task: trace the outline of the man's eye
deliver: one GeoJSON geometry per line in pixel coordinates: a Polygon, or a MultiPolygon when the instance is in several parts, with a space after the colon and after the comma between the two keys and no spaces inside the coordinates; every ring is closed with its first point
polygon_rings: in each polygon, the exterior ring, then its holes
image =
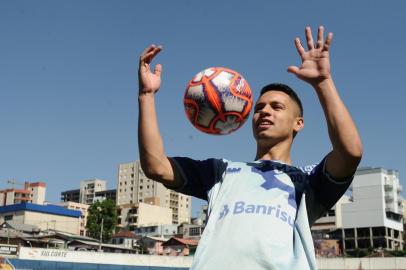
{"type": "Polygon", "coordinates": [[[255,113],[256,112],[260,111],[263,107],[264,106],[256,106],[254,109],[255,113]]]}

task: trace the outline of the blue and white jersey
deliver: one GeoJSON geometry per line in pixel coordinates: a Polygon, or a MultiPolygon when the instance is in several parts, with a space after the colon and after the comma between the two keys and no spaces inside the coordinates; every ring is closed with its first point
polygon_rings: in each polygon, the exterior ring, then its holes
{"type": "Polygon", "coordinates": [[[211,159],[199,161],[181,157],[171,158],[175,173],[184,180],[184,185],[174,190],[197,197],[208,201],[208,221],[194,257],[194,261],[191,269],[206,269],[210,270],[221,269],[248,269],[252,270],[267,269],[316,269],[314,249],[310,229],[310,225],[327,210],[331,208],[347,189],[351,182],[352,178],[341,181],[333,181],[324,170],[325,159],[319,165],[299,168],[273,161],[235,162],[222,159],[211,159]]]}

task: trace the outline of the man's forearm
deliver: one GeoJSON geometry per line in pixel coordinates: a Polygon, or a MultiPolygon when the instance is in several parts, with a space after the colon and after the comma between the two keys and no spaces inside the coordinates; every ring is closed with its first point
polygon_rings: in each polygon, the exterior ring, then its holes
{"type": "Polygon", "coordinates": [[[336,177],[344,177],[349,175],[354,172],[362,156],[362,143],[356,127],[349,112],[340,97],[332,79],[326,79],[314,86],[324,111],[327,123],[329,135],[333,148],[333,150],[330,154],[329,158],[331,161],[328,165],[328,169],[331,174],[336,177]]]}
{"type": "Polygon", "coordinates": [[[141,94],[138,99],[139,105],[138,134],[138,140],[140,160],[142,168],[147,176],[156,180],[173,180],[173,172],[169,161],[165,154],[163,143],[159,130],[155,106],[155,97],[153,93],[149,94],[141,94]]]}

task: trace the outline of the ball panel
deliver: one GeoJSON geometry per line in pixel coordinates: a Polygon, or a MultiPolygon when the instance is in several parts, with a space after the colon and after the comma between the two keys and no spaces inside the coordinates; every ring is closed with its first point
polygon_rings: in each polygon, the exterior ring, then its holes
{"type": "Polygon", "coordinates": [[[190,86],[186,92],[185,93],[185,99],[188,99],[202,101],[204,102],[205,98],[204,88],[202,84],[198,85],[196,85],[190,86]]]}

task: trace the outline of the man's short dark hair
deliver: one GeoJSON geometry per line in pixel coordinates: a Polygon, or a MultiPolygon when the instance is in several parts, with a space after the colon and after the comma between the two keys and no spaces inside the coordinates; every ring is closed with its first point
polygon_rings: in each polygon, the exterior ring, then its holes
{"type": "Polygon", "coordinates": [[[265,86],[261,89],[260,96],[269,91],[279,91],[283,92],[289,96],[299,107],[300,113],[300,117],[303,117],[303,107],[300,99],[296,93],[292,88],[287,85],[280,83],[272,83],[270,84],[265,86]]]}

